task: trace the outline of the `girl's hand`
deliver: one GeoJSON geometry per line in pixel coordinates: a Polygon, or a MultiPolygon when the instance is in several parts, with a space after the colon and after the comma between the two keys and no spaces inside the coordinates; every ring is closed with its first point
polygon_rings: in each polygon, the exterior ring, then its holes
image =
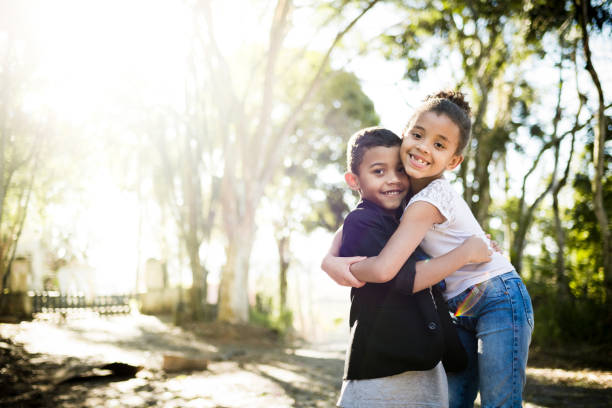
{"type": "Polygon", "coordinates": [[[491,250],[483,239],[474,235],[469,238],[465,240],[461,246],[466,252],[467,259],[467,263],[478,263],[489,262],[491,258],[492,251],[491,250]]]}
{"type": "Polygon", "coordinates": [[[502,254],[503,254],[503,252],[501,248],[496,241],[491,239],[491,235],[490,234],[486,234],[486,237],[489,239],[491,247],[494,251],[499,253],[502,254]]]}
{"type": "Polygon", "coordinates": [[[365,285],[365,283],[357,279],[350,271],[350,266],[355,263],[363,260],[367,258],[362,256],[350,257],[337,257],[327,254],[323,260],[321,267],[338,285],[358,288],[365,285]]]}

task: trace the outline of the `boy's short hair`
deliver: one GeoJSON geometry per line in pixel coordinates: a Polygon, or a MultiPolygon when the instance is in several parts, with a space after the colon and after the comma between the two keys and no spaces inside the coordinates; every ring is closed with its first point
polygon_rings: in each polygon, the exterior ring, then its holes
{"type": "Polygon", "coordinates": [[[370,127],[359,130],[350,137],[347,147],[347,170],[355,174],[359,175],[359,167],[363,160],[364,155],[367,150],[371,148],[380,146],[387,147],[400,146],[402,141],[400,137],[390,130],[380,127],[370,127]]]}

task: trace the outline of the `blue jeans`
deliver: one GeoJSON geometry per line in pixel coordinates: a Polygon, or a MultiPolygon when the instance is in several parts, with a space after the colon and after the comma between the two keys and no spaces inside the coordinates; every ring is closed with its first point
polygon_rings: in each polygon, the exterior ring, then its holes
{"type": "Polygon", "coordinates": [[[472,308],[458,316],[458,330],[460,338],[468,354],[468,367],[464,371],[457,373],[448,373],[450,408],[473,407],[477,392],[480,391],[481,408],[498,407],[521,407],[529,345],[534,323],[533,310],[530,297],[519,275],[513,271],[495,277],[478,285],[476,291],[483,292],[481,297],[470,295],[473,286],[448,301],[449,310],[454,313],[468,300],[477,299],[472,308]]]}

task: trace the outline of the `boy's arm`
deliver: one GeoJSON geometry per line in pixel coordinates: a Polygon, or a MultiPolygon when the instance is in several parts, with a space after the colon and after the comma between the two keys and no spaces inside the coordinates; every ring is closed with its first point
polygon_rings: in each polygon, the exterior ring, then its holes
{"type": "Polygon", "coordinates": [[[371,257],[350,266],[350,271],[357,279],[368,282],[387,282],[393,279],[424,237],[427,231],[433,224],[442,223],[445,219],[435,206],[425,201],[418,201],[408,207],[403,216],[399,226],[388,241],[378,256],[371,257]]]}
{"type": "Polygon", "coordinates": [[[342,239],[342,226],[336,232],[333,238],[331,246],[328,252],[323,259],[321,265],[321,269],[327,273],[336,283],[342,286],[354,287],[357,288],[366,284],[358,279],[350,272],[350,266],[354,263],[366,259],[364,256],[344,257],[339,257],[339,253],[342,239]]]}

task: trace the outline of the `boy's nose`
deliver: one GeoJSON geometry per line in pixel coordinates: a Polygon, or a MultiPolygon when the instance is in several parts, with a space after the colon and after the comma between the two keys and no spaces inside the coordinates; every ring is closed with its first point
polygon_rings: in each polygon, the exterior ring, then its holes
{"type": "Polygon", "coordinates": [[[392,172],[390,175],[389,179],[386,181],[390,184],[395,184],[400,182],[400,177],[398,173],[396,172],[392,172]]]}

